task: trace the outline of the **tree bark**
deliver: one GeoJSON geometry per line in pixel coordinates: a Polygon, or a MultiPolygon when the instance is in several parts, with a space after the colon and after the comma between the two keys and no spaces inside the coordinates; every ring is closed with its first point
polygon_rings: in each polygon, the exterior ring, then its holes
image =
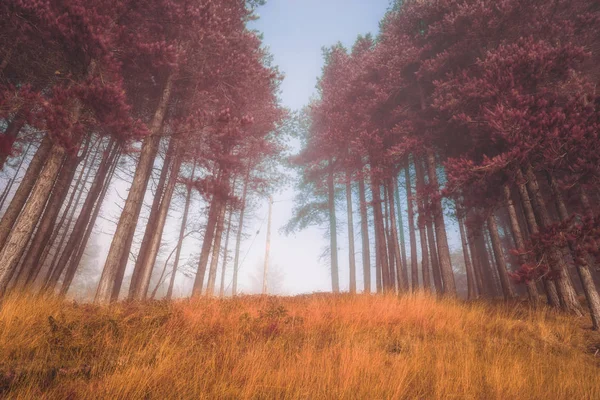
{"type": "Polygon", "coordinates": [[[425,207],[424,202],[425,196],[424,185],[425,187],[423,167],[420,160],[416,157],[414,159],[416,175],[416,192],[417,208],[419,216],[418,215],[417,223],[419,231],[420,239],[422,260],[421,263],[423,278],[423,287],[428,292],[431,288],[431,283],[429,271],[429,255],[426,231],[425,227],[427,218],[425,212],[425,207]]]}
{"type": "MultiPolygon", "coordinates": [[[[550,267],[555,271],[558,276],[556,280],[556,285],[561,305],[564,310],[582,317],[583,313],[581,305],[577,299],[576,293],[567,274],[568,274],[567,268],[561,252],[558,248],[550,248],[549,261],[550,267]]],[[[537,179],[530,165],[525,170],[527,181],[527,188],[532,200],[533,210],[540,225],[544,228],[549,227],[552,223],[544,200],[538,185],[537,179]]]]}
{"type": "Polygon", "coordinates": [[[215,232],[215,228],[220,210],[220,199],[214,194],[208,213],[208,216],[198,266],[197,272],[193,288],[192,295],[197,296],[201,295],[208,262],[215,232]]]}
{"type": "Polygon", "coordinates": [[[510,279],[508,275],[506,260],[503,252],[497,224],[495,216],[492,213],[487,220],[488,228],[490,235],[494,255],[502,289],[505,300],[509,300],[515,297],[514,291],[510,283],[510,279]]]}
{"type": "Polygon", "coordinates": [[[467,278],[467,287],[468,291],[467,296],[468,300],[473,300],[477,298],[477,292],[475,286],[475,282],[474,271],[469,252],[469,246],[465,229],[462,218],[458,217],[457,221],[459,225],[459,229],[460,233],[466,272],[467,278]]]}
{"type": "Polygon", "coordinates": [[[371,293],[371,284],[370,251],[369,231],[368,220],[366,196],[366,190],[364,180],[361,176],[359,180],[359,193],[361,221],[362,254],[364,288],[365,293],[371,293]]]}
{"type": "Polygon", "coordinates": [[[146,226],[143,239],[139,250],[138,255],[132,275],[129,290],[129,298],[134,299],[139,291],[143,281],[140,277],[147,266],[150,255],[150,243],[157,230],[158,218],[159,210],[165,189],[166,181],[172,166],[172,160],[175,144],[175,140],[171,137],[155,192],[151,209],[146,226]]]}
{"type": "Polygon", "coordinates": [[[192,183],[194,178],[196,166],[196,162],[194,162],[190,178],[191,181],[187,183],[187,190],[185,203],[182,220],[177,248],[172,272],[168,289],[166,296],[166,300],[171,300],[173,294],[174,284],[179,263],[183,241],[184,240],[188,217],[191,200],[192,188],[192,183]]]}
{"type": "Polygon", "coordinates": [[[233,206],[229,213],[229,215],[226,233],[226,238],[224,248],[224,252],[221,273],[219,297],[223,298],[225,294],[225,274],[228,261],[229,245],[229,241],[231,229],[233,214],[233,206]]]}
{"type": "Polygon", "coordinates": [[[171,72],[167,79],[158,105],[150,125],[150,135],[144,140],[137,168],[115,233],[110,248],[99,283],[94,302],[107,303],[116,299],[122,282],[122,278],[127,263],[122,262],[127,259],[140,212],[160,140],[160,134],[175,80],[175,73],[171,72]]]}
{"type": "MultiPolygon", "coordinates": [[[[569,240],[569,248],[575,261],[586,299],[589,308],[593,326],[593,330],[598,330],[600,326],[600,296],[597,290],[587,262],[588,256],[587,252],[569,240]]],[[[570,216],[565,203],[561,192],[555,180],[552,175],[548,172],[548,178],[551,190],[556,203],[560,219],[564,222],[569,220],[570,216]]]]}
{"type": "Polygon", "coordinates": [[[418,269],[417,250],[415,228],[413,201],[414,201],[413,197],[409,167],[410,163],[405,170],[405,178],[407,197],[408,222],[409,228],[409,234],[411,262],[411,272],[412,290],[415,291],[415,279],[419,280],[418,279],[418,269]]]}
{"type": "Polygon", "coordinates": [[[388,183],[388,196],[390,208],[392,240],[391,244],[395,255],[397,265],[396,276],[398,288],[398,292],[406,291],[407,283],[404,279],[402,271],[403,269],[401,253],[396,222],[395,214],[396,214],[394,198],[394,187],[395,189],[394,180],[396,179],[390,179],[388,183]]]}
{"type": "Polygon", "coordinates": [[[381,192],[381,187],[378,181],[372,177],[371,180],[371,190],[373,198],[372,204],[374,217],[377,264],[376,268],[380,270],[381,283],[382,292],[386,293],[390,290],[389,273],[389,263],[386,242],[386,236],[383,218],[381,192]]]}
{"type": "Polygon", "coordinates": [[[355,247],[354,238],[354,227],[353,214],[352,191],[351,178],[350,173],[347,172],[346,177],[346,189],[347,211],[348,238],[349,244],[349,275],[350,293],[355,294],[357,290],[356,277],[355,247]]]}
{"type": "Polygon", "coordinates": [[[333,162],[330,158],[329,163],[329,170],[327,179],[328,193],[329,223],[330,221],[330,248],[332,289],[333,293],[339,293],[339,272],[338,265],[337,242],[337,226],[335,204],[335,190],[334,183],[333,162]]]}
{"type": "MultiPolygon", "coordinates": [[[[60,291],[61,297],[66,295],[75,276],[78,267],[94,227],[97,218],[103,204],[104,199],[109,188],[120,156],[120,146],[115,144],[109,163],[109,171],[107,172],[101,165],[96,176],[100,175],[102,189],[98,198],[93,207],[93,211],[86,223],[86,228],[81,240],[76,244],[76,251],[67,268],[60,291]]],[[[93,186],[89,191],[88,197],[97,191],[92,192],[93,186]]],[[[83,209],[81,214],[85,215],[83,209]]]]}
{"type": "MultiPolygon", "coordinates": [[[[515,205],[512,199],[511,191],[509,186],[505,184],[504,189],[505,200],[507,205],[511,228],[512,234],[518,253],[518,259],[520,264],[523,265],[527,263],[527,258],[524,252],[526,248],[525,241],[519,224],[517,212],[515,205]]],[[[539,295],[535,281],[527,280],[526,285],[529,299],[533,306],[537,306],[539,302],[539,295]]]]}
{"type": "Polygon", "coordinates": [[[172,198],[179,174],[181,163],[181,157],[175,154],[175,157],[159,209],[154,223],[156,224],[150,237],[147,249],[147,253],[139,273],[139,282],[136,289],[133,293],[133,298],[140,300],[146,299],[156,259],[160,246],[166,221],[172,198]]]}
{"type": "MultiPolygon", "coordinates": [[[[440,198],[436,196],[431,199],[436,235],[440,268],[443,285],[443,293],[452,297],[456,295],[456,288],[452,268],[448,243],[442,206],[440,198]]],[[[439,186],[437,176],[435,155],[431,150],[427,150],[427,163],[430,187],[437,195],[439,192],[439,186]]]]}
{"type": "Polygon", "coordinates": [[[12,230],[14,225],[28,198],[48,157],[53,146],[51,140],[46,136],[42,141],[35,154],[29,164],[27,170],[8,207],[4,214],[0,223],[0,250],[4,247],[7,239],[12,230]]]}
{"type": "Polygon", "coordinates": [[[55,144],[50,151],[48,157],[39,177],[33,186],[31,193],[21,213],[16,220],[12,228],[0,253],[0,296],[3,296],[8,284],[27,245],[35,227],[43,211],[53,186],[55,180],[60,170],[66,151],[61,145],[55,144]]]}
{"type": "Polygon", "coordinates": [[[208,276],[207,285],[206,296],[215,296],[215,291],[216,279],[218,263],[220,255],[221,248],[221,244],[224,228],[224,222],[226,213],[227,205],[227,199],[221,204],[215,230],[214,242],[212,250],[211,262],[208,276]]]}
{"type": "Polygon", "coordinates": [[[466,229],[466,240],[468,244],[470,256],[471,256],[471,264],[473,269],[474,275],[475,286],[476,290],[475,293],[475,297],[477,298],[485,293],[485,290],[482,276],[481,265],[474,242],[474,235],[473,230],[469,227],[465,221],[464,225],[466,229]]]}

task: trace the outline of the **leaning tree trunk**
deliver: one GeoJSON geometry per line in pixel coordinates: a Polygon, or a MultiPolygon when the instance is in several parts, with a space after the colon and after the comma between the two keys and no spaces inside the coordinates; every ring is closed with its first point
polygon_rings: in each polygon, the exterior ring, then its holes
{"type": "MultiPolygon", "coordinates": [[[[45,283],[45,288],[49,288],[53,289],[56,285],[65,268],[69,269],[68,264],[74,250],[83,237],[85,228],[91,215],[93,207],[103,186],[106,175],[110,165],[109,159],[114,147],[110,144],[104,151],[99,167],[93,182],[84,201],[83,205],[72,231],[63,250],[53,268],[50,269],[48,278],[45,283]]],[[[79,201],[80,192],[76,203],[80,202],[79,201]]]]}
{"type": "Polygon", "coordinates": [[[175,79],[175,73],[171,72],[167,79],[158,105],[150,125],[150,135],[143,142],[140,156],[131,187],[115,232],[99,283],[95,298],[96,302],[106,303],[115,299],[114,294],[121,285],[127,258],[143,202],[144,197],[160,141],[160,135],[175,79]]]}
{"type": "Polygon", "coordinates": [[[366,190],[364,180],[361,176],[358,183],[359,185],[359,193],[361,221],[362,254],[364,288],[365,293],[371,293],[371,291],[370,246],[368,220],[366,196],[366,190]]]}
{"type": "Polygon", "coordinates": [[[50,138],[46,136],[42,141],[35,154],[29,164],[26,172],[18,188],[2,218],[0,225],[0,249],[3,248],[9,235],[33,188],[53,146],[50,138]]]}
{"type": "MultiPolygon", "coordinates": [[[[587,252],[579,246],[569,241],[569,247],[575,261],[584,292],[589,308],[594,330],[598,330],[600,326],[600,297],[597,290],[587,262],[588,256],[587,252]]],[[[564,222],[569,220],[569,214],[561,192],[555,180],[552,175],[548,173],[549,182],[556,204],[560,218],[564,222]]]]}
{"type": "Polygon", "coordinates": [[[196,166],[196,162],[194,162],[192,169],[190,180],[187,184],[187,190],[185,203],[180,230],[179,238],[177,246],[176,253],[169,285],[166,296],[167,301],[172,299],[175,280],[180,258],[183,241],[185,237],[187,222],[191,200],[192,188],[192,183],[194,178],[196,166]]]}
{"type": "Polygon", "coordinates": [[[349,267],[350,269],[349,273],[350,293],[355,294],[357,289],[356,280],[356,265],[355,258],[354,227],[353,216],[352,191],[351,178],[350,173],[346,173],[346,189],[347,211],[348,238],[349,244],[349,267]]]}
{"type": "MultiPolygon", "coordinates": [[[[512,234],[518,253],[518,259],[520,264],[523,265],[527,263],[527,258],[525,254],[525,247],[526,249],[525,241],[522,234],[518,219],[516,207],[512,199],[511,191],[508,185],[504,185],[504,190],[505,200],[507,205],[511,228],[512,234]]],[[[537,306],[539,302],[539,294],[535,282],[527,279],[526,285],[529,299],[533,306],[537,306]]]]}
{"type": "Polygon", "coordinates": [[[505,300],[509,300],[515,297],[514,291],[511,285],[508,273],[506,261],[502,248],[500,237],[498,232],[498,228],[495,216],[492,213],[487,220],[488,229],[489,231],[494,255],[502,289],[505,300]]]}
{"type": "Polygon", "coordinates": [[[236,240],[236,244],[234,262],[232,285],[232,296],[236,296],[237,294],[238,277],[239,265],[239,260],[244,221],[245,212],[247,199],[247,195],[250,177],[250,169],[248,169],[245,176],[244,181],[243,192],[241,202],[241,207],[236,240]]]}
{"type": "MultiPolygon", "coordinates": [[[[549,261],[550,266],[557,274],[556,285],[562,308],[566,311],[571,312],[579,316],[583,316],[583,309],[577,298],[576,293],[567,274],[568,274],[567,268],[561,251],[554,246],[550,248],[549,261]]],[[[551,226],[552,222],[542,195],[535,175],[531,166],[529,166],[525,169],[527,180],[527,188],[532,200],[533,210],[539,220],[541,227],[545,228],[551,226]]]]}
{"type": "Polygon", "coordinates": [[[171,137],[168,147],[159,178],[154,196],[153,201],[145,230],[143,239],[139,250],[138,255],[132,275],[129,290],[129,298],[133,299],[139,291],[142,284],[141,276],[148,263],[148,259],[150,256],[150,243],[157,230],[157,224],[159,211],[165,190],[165,186],[171,167],[171,158],[172,160],[175,144],[175,140],[171,137]]]}
{"type": "Polygon", "coordinates": [[[411,272],[412,290],[414,291],[416,289],[415,282],[414,284],[416,278],[418,281],[418,271],[417,248],[416,242],[414,214],[413,199],[410,174],[409,169],[409,163],[405,171],[405,177],[407,197],[408,221],[409,235],[411,259],[411,272]]]}
{"type": "Polygon", "coordinates": [[[416,157],[414,159],[416,175],[416,197],[418,214],[419,214],[417,221],[419,231],[421,248],[422,262],[423,285],[425,290],[430,291],[431,285],[429,271],[429,255],[426,231],[426,221],[427,217],[425,213],[425,206],[424,202],[425,196],[424,185],[425,187],[423,167],[420,160],[416,157]]]}
{"type": "Polygon", "coordinates": [[[335,204],[335,194],[333,168],[333,161],[329,159],[329,171],[327,179],[328,195],[329,223],[330,221],[330,246],[331,268],[332,291],[335,293],[339,293],[339,272],[338,265],[337,242],[337,226],[335,204]]]}
{"type": "Polygon", "coordinates": [[[171,168],[170,174],[158,212],[156,217],[154,229],[149,241],[145,258],[140,270],[139,277],[139,281],[136,289],[133,293],[133,298],[140,300],[146,299],[154,266],[161,242],[164,228],[171,203],[172,198],[179,174],[181,163],[181,158],[175,154],[175,159],[171,168]]]}
{"type": "MultiPolygon", "coordinates": [[[[15,141],[20,131],[25,124],[25,105],[23,105],[16,113],[14,117],[8,125],[4,133],[2,135],[4,141],[7,138],[12,141],[11,143],[15,141]]],[[[8,153],[0,152],[0,171],[3,170],[5,164],[8,158],[10,152],[8,153]]]]}
{"type": "Polygon", "coordinates": [[[24,283],[23,278],[26,282],[30,282],[38,267],[40,267],[40,257],[50,238],[58,216],[60,209],[68,194],[69,186],[75,175],[76,170],[80,160],[76,155],[72,155],[67,158],[62,167],[59,175],[55,183],[44,212],[23,262],[20,274],[19,283],[24,283]]]}
{"type": "Polygon", "coordinates": [[[51,149],[45,164],[41,172],[21,213],[18,217],[0,253],[0,296],[3,296],[9,282],[27,245],[35,227],[43,211],[63,161],[66,151],[64,147],[58,144],[54,144],[51,149]]]}
{"type": "Polygon", "coordinates": [[[208,262],[215,232],[216,225],[221,206],[220,202],[222,201],[218,196],[214,195],[208,212],[208,217],[204,235],[203,242],[199,259],[198,267],[193,288],[192,295],[197,296],[201,295],[208,262]]]}
{"type": "Polygon", "coordinates": [[[219,298],[223,298],[225,294],[225,275],[228,261],[229,247],[229,243],[233,214],[233,208],[232,206],[229,215],[226,233],[226,238],[224,248],[224,252],[221,273],[220,287],[219,294],[219,298]]]}
{"type": "Polygon", "coordinates": [[[27,156],[32,145],[32,143],[30,142],[23,153],[21,158],[16,168],[15,173],[13,177],[5,188],[0,201],[0,210],[2,209],[7,198],[14,184],[24,162],[27,156]]]}
{"type": "Polygon", "coordinates": [[[404,278],[402,271],[405,268],[402,264],[402,259],[398,235],[397,231],[396,220],[395,214],[396,214],[394,198],[394,179],[390,179],[388,183],[388,196],[390,209],[391,231],[392,241],[391,245],[392,245],[397,265],[396,275],[398,288],[398,292],[406,291],[407,285],[408,285],[404,278]]]}
{"type": "MultiPolygon", "coordinates": [[[[539,234],[539,229],[529,194],[526,185],[524,177],[520,169],[516,169],[516,173],[517,181],[522,207],[529,230],[532,235],[539,234]]],[[[552,307],[559,308],[561,304],[555,282],[544,277],[543,282],[546,293],[548,304],[552,307]]],[[[542,260],[544,258],[540,255],[536,255],[538,259],[542,260]]]]}
{"type": "Polygon", "coordinates": [[[469,252],[469,246],[465,229],[462,219],[458,216],[457,221],[459,225],[459,229],[460,233],[466,272],[467,278],[467,296],[468,300],[472,300],[477,298],[477,292],[475,286],[475,282],[474,271],[469,252]]]}
{"type": "Polygon", "coordinates": [[[389,211],[389,206],[387,185],[383,181],[383,193],[384,215],[384,225],[386,237],[386,242],[388,253],[389,270],[389,274],[388,278],[390,287],[393,291],[396,285],[395,272],[396,256],[394,250],[395,246],[391,235],[390,222],[391,218],[395,218],[389,211]]]}
{"type": "Polygon", "coordinates": [[[224,223],[227,206],[227,200],[221,205],[215,231],[214,242],[212,250],[211,262],[208,276],[207,285],[206,296],[214,296],[215,292],[216,279],[219,257],[220,256],[221,244],[224,228],[224,223]]]}
{"type": "Polygon", "coordinates": [[[431,200],[432,209],[436,234],[440,270],[443,284],[443,294],[450,296],[456,296],[456,290],[448,243],[444,218],[441,200],[437,195],[439,194],[439,186],[437,176],[435,155],[431,150],[427,150],[427,163],[430,186],[436,195],[431,200]]]}
{"type": "Polygon", "coordinates": [[[477,290],[476,295],[477,297],[485,295],[485,288],[483,282],[482,269],[481,264],[476,247],[474,241],[475,235],[473,230],[465,221],[465,225],[467,236],[467,241],[469,246],[469,250],[471,257],[471,263],[473,267],[475,281],[477,290]]]}

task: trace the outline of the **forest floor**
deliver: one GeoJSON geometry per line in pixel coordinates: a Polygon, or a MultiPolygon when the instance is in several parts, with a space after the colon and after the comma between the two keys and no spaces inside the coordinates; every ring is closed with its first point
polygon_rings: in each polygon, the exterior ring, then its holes
{"type": "Polygon", "coordinates": [[[590,330],[591,322],[558,314],[545,308],[535,311],[522,304],[511,305],[438,301],[422,294],[402,297],[332,295],[317,294],[288,298],[264,297],[241,297],[227,300],[205,299],[143,303],[121,303],[106,307],[65,302],[52,298],[26,298],[13,296],[5,300],[0,309],[0,398],[35,399],[413,399],[600,399],[600,335],[590,330]]]}

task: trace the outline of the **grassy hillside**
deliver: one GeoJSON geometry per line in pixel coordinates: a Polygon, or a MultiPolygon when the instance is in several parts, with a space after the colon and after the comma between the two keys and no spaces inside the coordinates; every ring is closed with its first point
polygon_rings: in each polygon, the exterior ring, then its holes
{"type": "Polygon", "coordinates": [[[223,301],[204,299],[171,303],[118,304],[109,308],[62,302],[56,299],[8,298],[0,309],[0,397],[15,398],[127,399],[206,398],[231,399],[374,399],[397,398],[500,399],[600,399],[600,336],[589,330],[590,321],[565,317],[546,310],[532,311],[520,305],[511,306],[439,302],[427,296],[388,297],[312,295],[292,298],[246,297],[223,301]]]}

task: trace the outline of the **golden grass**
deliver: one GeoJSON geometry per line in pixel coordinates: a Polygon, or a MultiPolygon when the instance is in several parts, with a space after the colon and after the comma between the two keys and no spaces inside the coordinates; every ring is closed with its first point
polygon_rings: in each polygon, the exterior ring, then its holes
{"type": "Polygon", "coordinates": [[[66,399],[436,399],[600,399],[600,355],[594,355],[600,343],[600,336],[585,328],[590,322],[559,315],[546,309],[533,311],[521,305],[505,306],[442,301],[420,294],[402,297],[312,295],[292,298],[245,297],[227,300],[202,299],[170,303],[120,304],[104,307],[63,302],[53,298],[34,299],[15,296],[6,299],[0,310],[0,397],[23,399],[51,398],[66,399]]]}

